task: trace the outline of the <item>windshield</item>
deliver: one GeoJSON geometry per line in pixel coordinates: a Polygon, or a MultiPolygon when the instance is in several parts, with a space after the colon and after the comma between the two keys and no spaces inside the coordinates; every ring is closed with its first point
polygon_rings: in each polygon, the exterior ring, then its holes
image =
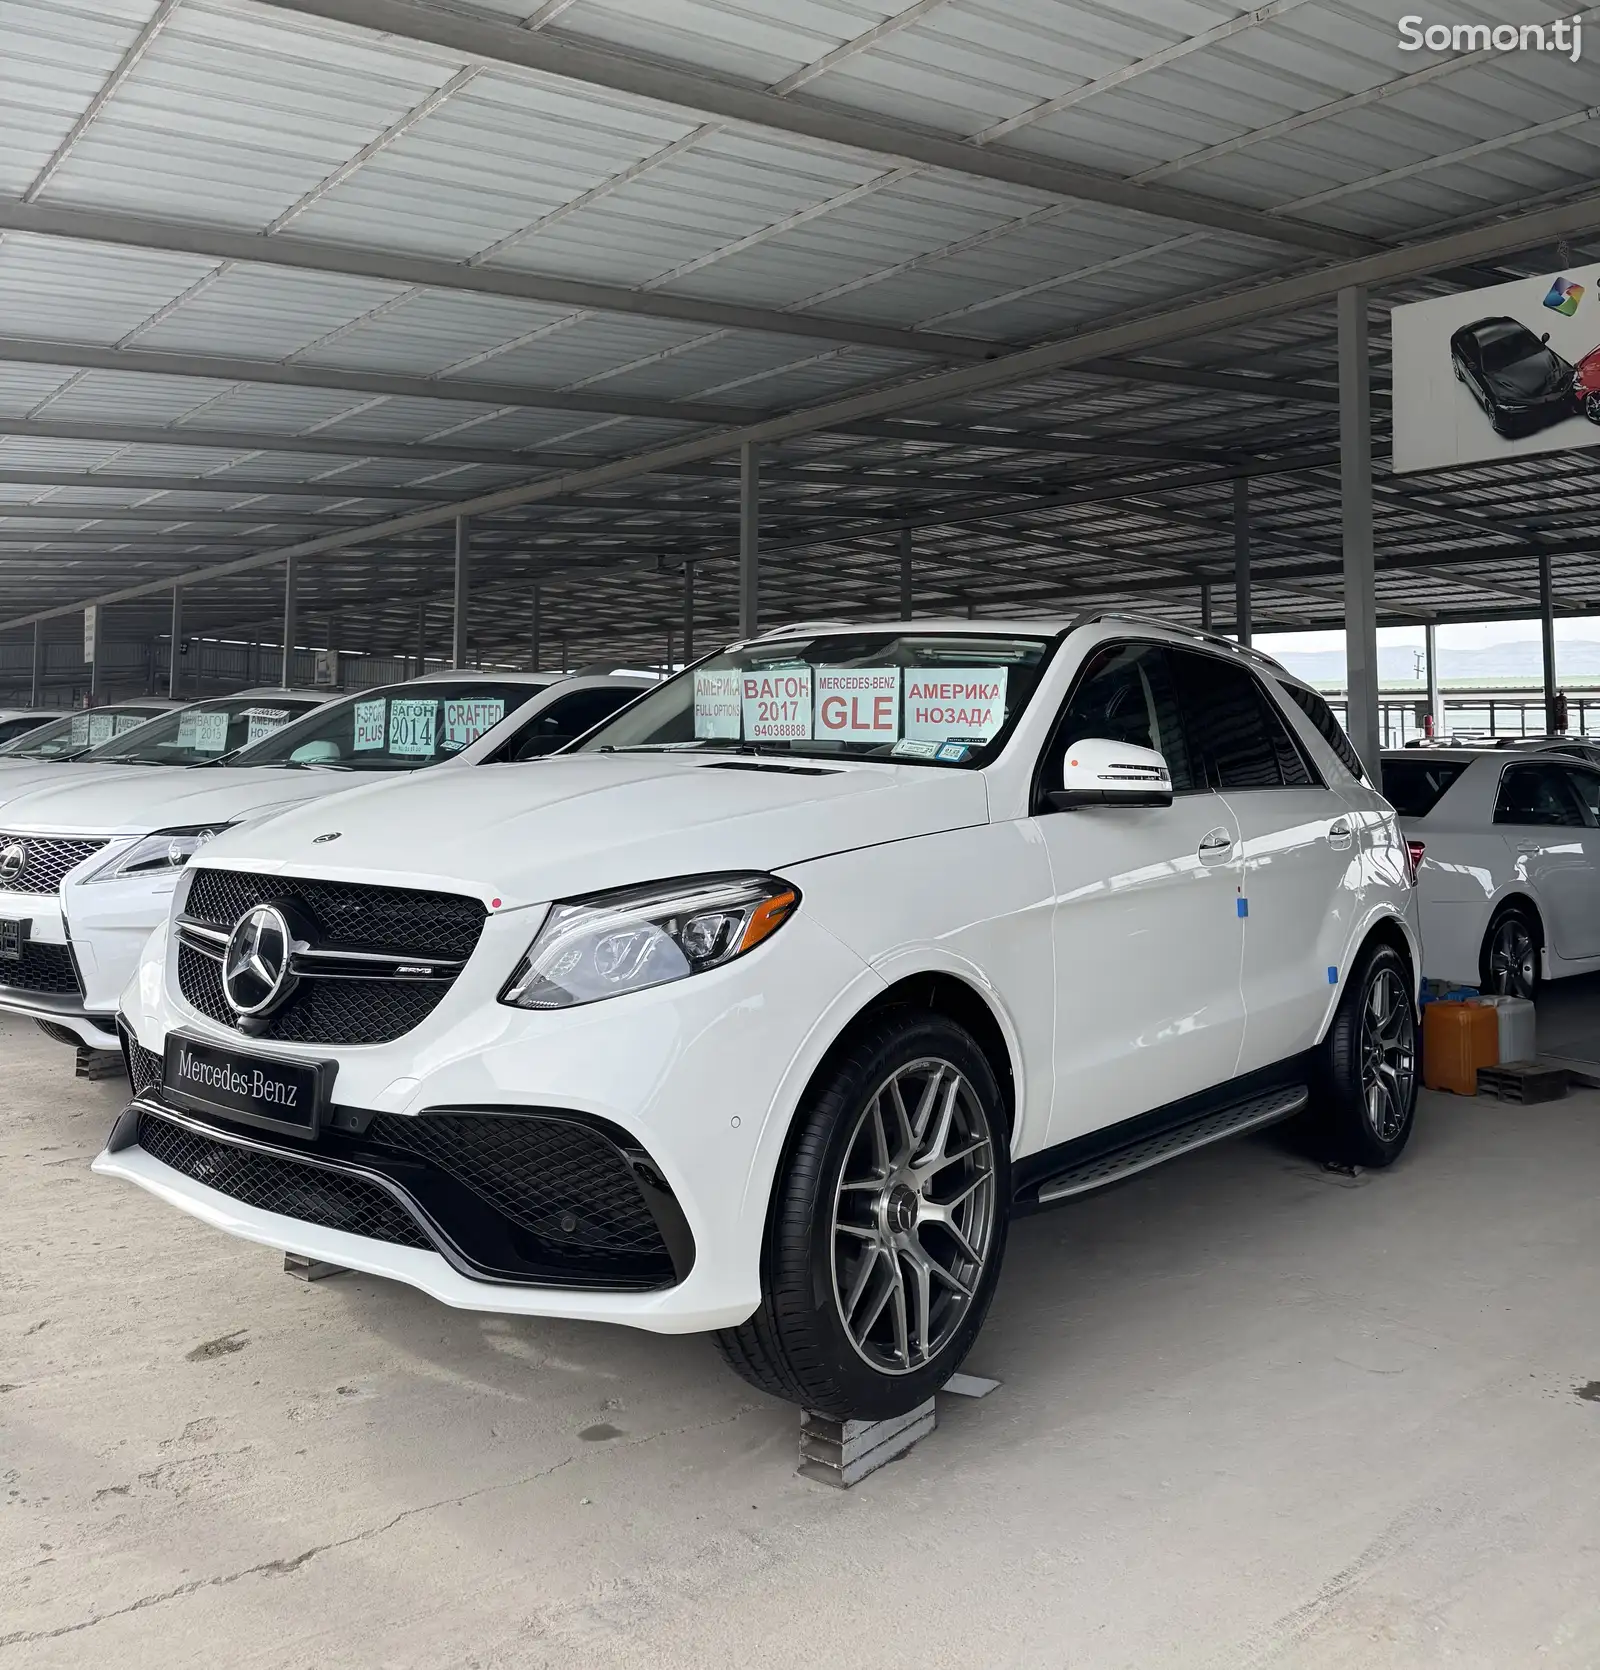
{"type": "Polygon", "coordinates": [[[578,750],[664,749],[822,758],[881,759],[956,767],[981,765],[998,751],[1034,690],[1051,646],[1046,638],[882,630],[759,641],[720,653],[658,688],[582,741],[578,750]]]}
{"type": "Polygon", "coordinates": [[[0,750],[0,759],[19,759],[62,760],[75,758],[144,724],[163,709],[109,706],[70,714],[37,727],[0,750]]]}
{"type": "Polygon", "coordinates": [[[245,696],[203,702],[162,716],[131,734],[117,738],[93,751],[89,757],[96,762],[182,766],[204,764],[263,740],[320,704],[319,700],[272,694],[245,696]]]}
{"type": "Polygon", "coordinates": [[[438,679],[373,689],[329,706],[230,759],[228,765],[316,767],[365,772],[414,770],[452,757],[541,690],[539,684],[476,679],[438,679]]]}
{"type": "Polygon", "coordinates": [[[1532,334],[1520,327],[1485,340],[1482,346],[1483,365],[1490,371],[1503,370],[1520,361],[1543,356],[1545,352],[1544,345],[1532,334]]]}

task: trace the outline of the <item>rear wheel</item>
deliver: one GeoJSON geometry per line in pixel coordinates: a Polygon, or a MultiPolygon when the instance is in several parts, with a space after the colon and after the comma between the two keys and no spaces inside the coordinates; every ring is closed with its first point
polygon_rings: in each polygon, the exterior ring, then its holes
{"type": "Polygon", "coordinates": [[[1345,992],[1321,1050],[1312,1115],[1316,1141],[1327,1159],[1378,1168],[1391,1164],[1404,1149],[1413,1127],[1418,1080],[1417,1018],[1413,1001],[1411,968],[1394,947],[1380,942],[1369,947],[1345,992]]]}
{"type": "Polygon", "coordinates": [[[930,1397],[959,1366],[981,1327],[1003,1257],[1010,1195],[1009,1161],[1000,1093],[988,1061],[966,1030],[938,1015],[896,1010],[872,1025],[812,1088],[797,1117],[796,1135],[775,1191],[764,1248],[761,1307],[749,1321],[716,1337],[728,1365],[759,1388],[835,1418],[883,1419],[907,1412],[930,1397]]]}
{"type": "Polygon", "coordinates": [[[1593,423],[1600,424],[1600,392],[1590,392],[1584,397],[1582,409],[1585,416],[1593,423]]]}
{"type": "Polygon", "coordinates": [[[1487,993],[1533,999],[1538,995],[1543,933],[1537,917],[1525,904],[1513,903],[1502,908],[1491,921],[1480,955],[1480,988],[1487,993]]]}

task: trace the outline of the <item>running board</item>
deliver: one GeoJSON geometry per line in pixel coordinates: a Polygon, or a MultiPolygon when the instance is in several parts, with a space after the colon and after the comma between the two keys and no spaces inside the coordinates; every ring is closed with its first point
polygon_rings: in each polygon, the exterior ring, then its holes
{"type": "Polygon", "coordinates": [[[1109,1185],[1204,1146],[1287,1119],[1306,1107],[1310,1094],[1305,1086],[1292,1086],[1263,1094],[1218,1109],[1105,1153],[1081,1161],[1043,1181],[1036,1197],[1041,1204],[1076,1196],[1109,1185]]]}

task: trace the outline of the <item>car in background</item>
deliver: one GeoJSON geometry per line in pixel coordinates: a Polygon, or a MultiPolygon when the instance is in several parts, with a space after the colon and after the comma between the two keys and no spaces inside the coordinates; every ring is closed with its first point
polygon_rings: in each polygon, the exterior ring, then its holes
{"type": "Polygon", "coordinates": [[[1600,970],[1600,768],[1558,751],[1523,752],[1496,748],[1387,752],[1382,761],[1384,793],[1396,810],[1418,874],[1425,975],[1452,985],[1473,986],[1487,992],[1533,998],[1543,980],[1600,970]]]}
{"type": "Polygon", "coordinates": [[[1579,409],[1593,423],[1600,424],[1600,347],[1596,347],[1578,361],[1574,369],[1572,392],[1579,409]]]}
{"type": "Polygon", "coordinates": [[[161,698],[149,698],[64,713],[32,728],[0,748],[0,795],[14,773],[25,770],[37,772],[40,767],[78,761],[96,748],[184,704],[161,698]]]}
{"type": "Polygon", "coordinates": [[[1491,315],[1459,328],[1449,340],[1453,369],[1488,417],[1496,433],[1507,438],[1526,435],[1573,414],[1573,366],[1548,346],[1548,333],[1538,337],[1516,319],[1491,315]]]}
{"type": "Polygon", "coordinates": [[[61,716],[59,710],[47,710],[0,708],[0,749],[46,723],[61,716]]]}
{"type": "Polygon", "coordinates": [[[1560,734],[1502,740],[1495,746],[1515,752],[1554,753],[1579,758],[1589,765],[1600,766],[1600,742],[1581,737],[1572,737],[1560,734]]]}
{"type": "Polygon", "coordinates": [[[115,1050],[115,1009],[145,940],[166,914],[178,874],[216,834],[289,806],[330,795],[373,774],[407,774],[420,768],[544,754],[568,741],[648,688],[647,678],[561,678],[557,675],[450,672],[354,694],[333,702],[281,692],[259,692],[194,706],[119,740],[122,753],[87,778],[38,787],[0,808],[0,1009],[33,1018],[59,1042],[115,1050]]]}
{"type": "Polygon", "coordinates": [[[1124,616],[1070,621],[941,620],[778,630],[706,658],[549,760],[381,782],[228,834],[195,856],[123,999],[133,1099],[94,1166],[242,1238],[409,1283],[456,1307],[717,1334],[727,1363],[761,1389],[834,1416],[887,1417],[915,1408],[945,1383],[974,1340],[998,1277],[1010,1214],[1073,1196],[1220,1138],[1305,1113],[1329,1154],[1384,1167],[1404,1149],[1416,1104],[1416,952],[1414,888],[1392,809],[1347,767],[1326,702],[1270,660],[1229,642],[1124,616]]]}

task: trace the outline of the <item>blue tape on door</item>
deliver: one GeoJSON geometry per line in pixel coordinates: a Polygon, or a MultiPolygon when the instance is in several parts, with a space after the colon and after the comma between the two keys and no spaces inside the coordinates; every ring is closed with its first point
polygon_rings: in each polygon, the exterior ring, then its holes
{"type": "Polygon", "coordinates": [[[1331,985],[1337,985],[1338,981],[1338,972],[1336,966],[1330,965],[1327,970],[1328,983],[1331,985]]]}
{"type": "Polygon", "coordinates": [[[1237,916],[1242,919],[1248,916],[1248,900],[1240,896],[1237,901],[1237,916]]]}

